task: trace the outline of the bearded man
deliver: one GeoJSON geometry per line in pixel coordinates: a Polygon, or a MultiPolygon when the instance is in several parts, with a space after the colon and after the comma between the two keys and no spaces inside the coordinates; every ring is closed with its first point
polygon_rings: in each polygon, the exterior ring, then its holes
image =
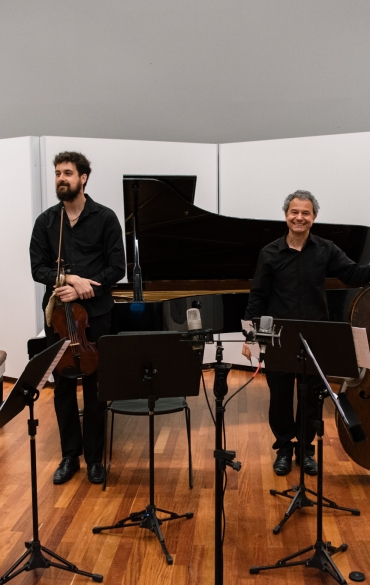
{"type": "MultiPolygon", "coordinates": [[[[86,309],[90,323],[85,333],[89,341],[97,343],[100,336],[110,334],[112,302],[111,285],[122,279],[125,273],[125,258],[121,227],[117,217],[112,210],[94,201],[84,192],[91,170],[90,163],[83,154],[75,152],[61,152],[54,159],[56,192],[59,203],[43,212],[36,220],[31,239],[30,252],[32,275],[34,280],[47,286],[43,301],[44,311],[53,292],[63,302],[78,302],[86,309]],[[62,257],[65,261],[66,275],[64,286],[56,287],[56,263],[58,256],[61,213],[63,207],[64,213],[62,257]]],[[[102,459],[104,440],[104,420],[106,403],[98,401],[97,386],[97,372],[82,378],[84,403],[83,426],[81,430],[76,392],[77,380],[65,377],[55,372],[54,402],[61,442],[62,460],[53,477],[54,484],[62,484],[71,479],[80,466],[79,457],[83,454],[86,462],[88,479],[92,483],[102,483],[104,478],[102,459]]],[[[45,329],[48,345],[55,343],[59,337],[45,322],[45,329]]]]}

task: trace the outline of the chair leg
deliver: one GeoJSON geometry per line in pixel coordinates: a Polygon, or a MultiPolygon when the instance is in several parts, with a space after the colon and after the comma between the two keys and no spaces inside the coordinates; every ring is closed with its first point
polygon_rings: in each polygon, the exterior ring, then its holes
{"type": "Polygon", "coordinates": [[[111,464],[112,459],[113,441],[114,420],[114,412],[112,412],[111,415],[111,428],[110,439],[110,443],[109,462],[109,469],[111,464]]]}
{"type": "Polygon", "coordinates": [[[108,414],[108,410],[107,408],[105,412],[104,427],[104,448],[103,452],[104,456],[103,455],[104,474],[104,478],[102,488],[103,491],[105,491],[107,482],[108,471],[107,468],[107,424],[108,414]]]}
{"type": "Polygon", "coordinates": [[[193,486],[193,474],[192,461],[191,440],[191,419],[190,410],[188,406],[187,405],[184,409],[186,421],[187,434],[188,444],[188,449],[189,471],[189,486],[192,490],[193,486]]]}
{"type": "Polygon", "coordinates": [[[102,488],[103,492],[106,488],[108,475],[110,471],[112,459],[113,443],[114,421],[114,412],[111,412],[111,427],[110,434],[109,457],[108,466],[107,463],[107,440],[108,420],[108,416],[109,408],[107,408],[105,413],[104,434],[104,479],[102,488]]]}

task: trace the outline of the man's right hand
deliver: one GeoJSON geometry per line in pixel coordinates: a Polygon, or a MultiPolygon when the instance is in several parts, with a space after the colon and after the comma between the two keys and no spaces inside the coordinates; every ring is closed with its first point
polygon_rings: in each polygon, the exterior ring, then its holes
{"type": "Polygon", "coordinates": [[[251,351],[249,345],[246,343],[244,343],[242,347],[242,355],[244,355],[250,362],[251,360],[251,351]]]}
{"type": "Polygon", "coordinates": [[[77,294],[80,299],[87,299],[91,298],[95,296],[94,291],[91,285],[101,286],[101,283],[99,283],[90,279],[83,278],[76,275],[66,275],[66,283],[74,288],[77,294]]]}

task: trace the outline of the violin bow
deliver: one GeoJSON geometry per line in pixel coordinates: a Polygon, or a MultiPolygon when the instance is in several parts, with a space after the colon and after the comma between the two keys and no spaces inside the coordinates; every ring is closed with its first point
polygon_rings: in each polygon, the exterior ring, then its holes
{"type": "Polygon", "coordinates": [[[64,207],[62,207],[61,212],[60,228],[59,241],[58,253],[57,266],[57,275],[56,286],[60,286],[61,263],[61,258],[62,238],[63,229],[64,213],[64,207]]]}

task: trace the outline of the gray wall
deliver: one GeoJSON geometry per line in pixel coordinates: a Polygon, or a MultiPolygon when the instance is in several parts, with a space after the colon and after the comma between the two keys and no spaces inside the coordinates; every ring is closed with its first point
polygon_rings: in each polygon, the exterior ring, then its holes
{"type": "Polygon", "coordinates": [[[370,129],[370,2],[366,0],[66,0],[62,2],[46,0],[0,0],[0,111],[1,115],[0,138],[29,135],[75,136],[149,140],[219,143],[366,131],[370,129]]]}

